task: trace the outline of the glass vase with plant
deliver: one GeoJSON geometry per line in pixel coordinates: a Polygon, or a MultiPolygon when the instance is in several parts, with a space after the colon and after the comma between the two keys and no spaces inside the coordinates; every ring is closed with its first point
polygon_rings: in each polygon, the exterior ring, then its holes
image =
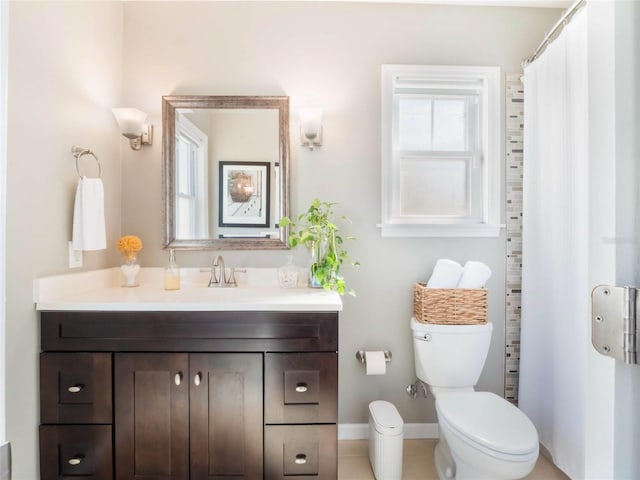
{"type": "MultiPolygon", "coordinates": [[[[341,274],[341,267],[346,264],[350,264],[354,266],[359,266],[359,262],[352,262],[344,245],[344,240],[351,240],[355,238],[350,236],[343,238],[339,233],[339,228],[337,224],[332,218],[334,214],[333,209],[335,203],[323,202],[315,198],[307,211],[299,215],[296,222],[292,221],[287,217],[283,217],[279,223],[281,227],[291,226],[289,241],[291,248],[303,245],[310,249],[312,260],[310,268],[310,286],[335,291],[341,295],[346,294],[355,296],[355,292],[351,289],[347,290],[344,278],[341,274]]],[[[340,216],[341,221],[350,222],[346,216],[340,216]]]]}
{"type": "Polygon", "coordinates": [[[124,258],[124,262],[121,266],[121,270],[125,278],[124,287],[133,287],[138,286],[136,278],[141,269],[136,256],[143,246],[141,239],[134,235],[127,235],[120,238],[118,244],[118,249],[122,254],[124,258]]]}

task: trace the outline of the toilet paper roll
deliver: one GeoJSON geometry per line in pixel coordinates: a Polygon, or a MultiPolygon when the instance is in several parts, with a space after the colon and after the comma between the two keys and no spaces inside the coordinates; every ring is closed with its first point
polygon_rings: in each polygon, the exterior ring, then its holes
{"type": "Polygon", "coordinates": [[[439,259],[434,267],[432,274],[427,283],[427,288],[439,288],[443,289],[456,288],[463,273],[463,267],[457,262],[447,259],[439,259]]]}
{"type": "Polygon", "coordinates": [[[492,275],[491,269],[484,263],[476,261],[467,261],[463,269],[457,288],[472,289],[479,289],[484,287],[486,283],[492,275]]]}
{"type": "Polygon", "coordinates": [[[385,356],[383,351],[365,351],[366,375],[384,375],[386,372],[386,363],[385,356]]]}

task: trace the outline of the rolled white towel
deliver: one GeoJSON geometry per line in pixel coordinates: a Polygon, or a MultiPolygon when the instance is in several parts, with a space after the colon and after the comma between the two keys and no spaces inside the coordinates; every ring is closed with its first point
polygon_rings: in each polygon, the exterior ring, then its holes
{"type": "Polygon", "coordinates": [[[476,289],[483,288],[492,274],[491,269],[484,263],[476,261],[467,261],[464,266],[461,277],[457,286],[457,288],[472,289],[476,289]]]}
{"type": "Polygon", "coordinates": [[[457,287],[463,271],[463,267],[457,262],[447,259],[439,259],[434,267],[432,274],[427,283],[427,288],[455,288],[457,287]]]}

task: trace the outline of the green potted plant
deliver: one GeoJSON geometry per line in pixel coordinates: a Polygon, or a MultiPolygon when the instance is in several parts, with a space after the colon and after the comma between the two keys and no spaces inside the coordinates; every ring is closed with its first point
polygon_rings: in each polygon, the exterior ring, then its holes
{"type": "MultiPolygon", "coordinates": [[[[280,222],[281,227],[291,226],[289,241],[291,248],[303,245],[310,249],[312,258],[310,270],[310,286],[322,288],[335,291],[342,295],[346,293],[355,296],[355,291],[346,289],[345,281],[340,272],[344,263],[359,266],[359,262],[351,262],[348,254],[344,245],[344,240],[353,240],[351,236],[343,238],[339,234],[339,229],[336,223],[332,218],[335,203],[323,202],[315,198],[307,211],[299,215],[296,222],[291,221],[288,217],[283,217],[280,222]]],[[[344,221],[350,221],[343,215],[340,219],[344,221]]]]}

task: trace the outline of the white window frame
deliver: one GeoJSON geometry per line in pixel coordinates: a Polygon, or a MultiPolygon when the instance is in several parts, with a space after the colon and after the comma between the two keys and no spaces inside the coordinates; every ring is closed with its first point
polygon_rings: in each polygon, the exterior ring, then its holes
{"type": "Polygon", "coordinates": [[[381,174],[382,197],[382,221],[379,226],[383,237],[497,237],[504,226],[500,223],[501,209],[501,168],[503,156],[503,136],[501,78],[499,67],[471,66],[389,65],[382,65],[381,98],[381,142],[382,170],[381,174]],[[479,130],[478,141],[479,159],[482,170],[482,217],[474,221],[468,218],[448,218],[444,216],[402,216],[399,211],[400,188],[399,177],[399,161],[395,155],[393,141],[396,124],[394,101],[397,83],[413,81],[431,86],[438,84],[457,93],[456,86],[475,85],[478,97],[478,107],[477,111],[479,130]]]}

